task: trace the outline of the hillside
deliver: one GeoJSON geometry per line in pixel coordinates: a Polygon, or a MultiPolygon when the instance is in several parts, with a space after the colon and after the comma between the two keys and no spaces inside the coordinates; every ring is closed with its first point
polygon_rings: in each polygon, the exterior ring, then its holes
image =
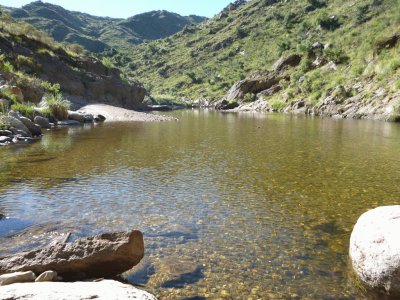
{"type": "MultiPolygon", "coordinates": [[[[316,105],[323,102],[338,86],[343,85],[344,94],[343,98],[359,95],[358,102],[368,102],[378,97],[380,101],[392,101],[394,97],[398,97],[400,86],[400,49],[397,42],[400,22],[400,3],[396,0],[306,0],[292,1],[262,0],[242,1],[238,0],[212,19],[197,25],[191,25],[173,36],[165,39],[146,43],[125,53],[134,61],[125,67],[125,72],[131,76],[141,78],[148,90],[155,94],[165,94],[177,97],[186,97],[194,100],[207,98],[215,101],[221,99],[236,82],[268,72],[279,58],[293,54],[300,55],[299,63],[292,68],[284,68],[286,73],[279,78],[279,88],[266,101],[275,102],[274,108],[284,108],[289,101],[304,100],[310,105],[316,105]]],[[[245,99],[236,99],[240,102],[251,102],[259,99],[259,90],[249,92],[245,99]]]]}
{"type": "MultiPolygon", "coordinates": [[[[126,108],[143,108],[142,102],[145,94],[143,85],[134,81],[126,81],[118,69],[106,66],[100,61],[92,57],[73,51],[73,47],[69,48],[55,41],[45,33],[36,29],[32,25],[21,22],[17,22],[5,13],[1,13],[0,20],[0,114],[6,112],[10,109],[18,110],[29,115],[33,112],[34,104],[38,104],[46,93],[56,95],[60,101],[63,96],[71,100],[88,102],[92,101],[107,103],[126,108]]],[[[63,99],[60,103],[67,103],[63,99]]]]}
{"type": "Polygon", "coordinates": [[[206,18],[195,16],[190,16],[184,17],[177,14],[165,11],[154,11],[134,16],[127,19],[118,19],[102,17],[98,17],[79,12],[70,11],[56,5],[39,1],[35,1],[20,8],[7,8],[13,18],[27,22],[47,32],[57,41],[72,44],[77,44],[92,52],[101,52],[110,47],[117,48],[126,48],[132,46],[132,44],[140,44],[147,40],[151,40],[163,38],[171,35],[181,30],[188,25],[201,22],[206,18]]]}

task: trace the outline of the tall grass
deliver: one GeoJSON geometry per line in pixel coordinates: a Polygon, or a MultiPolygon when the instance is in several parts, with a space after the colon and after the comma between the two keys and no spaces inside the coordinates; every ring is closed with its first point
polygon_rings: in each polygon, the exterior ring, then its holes
{"type": "Polygon", "coordinates": [[[68,100],[64,99],[62,95],[60,93],[54,94],[50,93],[46,94],[45,98],[44,107],[48,107],[50,114],[59,120],[64,120],[68,118],[68,111],[70,107],[70,103],[68,100]]]}

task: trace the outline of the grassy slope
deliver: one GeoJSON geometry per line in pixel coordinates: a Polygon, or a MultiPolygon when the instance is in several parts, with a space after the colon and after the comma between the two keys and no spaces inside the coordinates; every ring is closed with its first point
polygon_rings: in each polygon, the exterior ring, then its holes
{"type": "Polygon", "coordinates": [[[92,16],[84,13],[68,11],[60,6],[44,3],[40,1],[36,1],[19,9],[11,9],[10,12],[13,17],[29,23],[49,33],[56,41],[78,44],[93,52],[100,52],[109,47],[122,48],[130,47],[133,44],[137,44],[141,43],[145,40],[151,40],[165,37],[173,34],[179,31],[185,26],[189,24],[201,22],[204,18],[195,16],[184,17],[177,14],[164,11],[155,11],[134,16],[125,20],[92,16]]]}
{"type": "Polygon", "coordinates": [[[349,84],[360,82],[369,83],[369,93],[380,87],[384,87],[389,92],[400,89],[400,51],[398,47],[376,54],[376,44],[379,40],[389,37],[399,30],[400,20],[400,2],[395,0],[305,0],[289,1],[253,0],[222,17],[218,17],[197,25],[188,26],[182,31],[167,39],[150,42],[135,48],[127,54],[134,62],[124,67],[127,74],[140,79],[153,94],[167,94],[192,98],[210,98],[217,99],[223,96],[234,83],[254,72],[269,69],[278,58],[289,53],[299,53],[304,56],[301,65],[292,71],[292,79],[282,92],[294,97],[306,97],[314,103],[322,100],[327,90],[341,83],[349,84]],[[333,44],[331,48],[323,53],[326,58],[336,62],[338,68],[335,72],[309,68],[310,62],[307,56],[308,48],[316,42],[333,44]],[[298,80],[302,75],[305,79],[300,85],[298,80]]]}

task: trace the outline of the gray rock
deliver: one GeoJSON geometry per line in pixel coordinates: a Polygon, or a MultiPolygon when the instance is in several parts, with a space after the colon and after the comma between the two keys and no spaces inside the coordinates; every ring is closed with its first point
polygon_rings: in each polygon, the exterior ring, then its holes
{"type": "Polygon", "coordinates": [[[11,142],[12,140],[12,138],[8,136],[0,136],[0,143],[2,143],[11,142]]]}
{"type": "Polygon", "coordinates": [[[229,102],[236,101],[239,99],[243,99],[245,95],[249,93],[256,94],[269,89],[275,85],[277,85],[281,79],[280,75],[276,72],[268,72],[261,74],[256,74],[246,79],[240,81],[234,84],[230,89],[227,94],[226,99],[229,102]]]}
{"type": "Polygon", "coordinates": [[[38,125],[34,123],[29,119],[25,117],[21,116],[19,119],[29,130],[33,137],[34,136],[39,136],[42,134],[41,127],[38,125]]]}
{"type": "Polygon", "coordinates": [[[71,120],[77,121],[81,123],[84,123],[85,121],[85,115],[77,112],[69,111],[68,112],[68,119],[71,120]]]}
{"type": "Polygon", "coordinates": [[[144,300],[157,300],[156,297],[144,291],[138,289],[130,285],[111,280],[103,280],[96,282],[75,282],[71,283],[57,282],[44,282],[34,283],[16,284],[4,287],[0,287],[0,294],[2,299],[60,299],[77,300],[88,299],[111,300],[127,299],[144,300]]]}
{"type": "Polygon", "coordinates": [[[92,237],[84,238],[76,240],[72,243],[59,243],[42,248],[0,258],[0,274],[30,270],[38,274],[42,273],[49,270],[53,270],[66,279],[112,277],[120,274],[130,269],[134,266],[138,264],[144,255],[144,247],[143,236],[140,231],[104,234],[92,237]]]}
{"type": "Polygon", "coordinates": [[[36,116],[34,119],[34,123],[38,125],[42,128],[49,129],[51,128],[51,126],[49,122],[49,119],[41,116],[36,116]]]}
{"type": "Polygon", "coordinates": [[[11,284],[18,283],[31,282],[35,281],[36,277],[34,273],[31,271],[27,271],[25,272],[18,272],[7,274],[0,275],[0,286],[10,285],[11,284]]]}
{"type": "Polygon", "coordinates": [[[90,123],[94,122],[94,116],[91,114],[85,114],[84,117],[84,123],[90,123]]]}
{"type": "Polygon", "coordinates": [[[353,268],[360,281],[364,284],[366,288],[372,291],[381,292],[386,296],[396,299],[400,299],[400,241],[399,237],[400,227],[400,205],[390,206],[378,207],[363,214],[358,220],[351,235],[349,252],[353,268]]]}
{"type": "Polygon", "coordinates": [[[74,120],[65,120],[63,121],[58,121],[57,124],[59,126],[73,126],[82,125],[82,123],[78,121],[74,120]]]}
{"type": "Polygon", "coordinates": [[[0,136],[11,136],[14,134],[9,130],[0,130],[0,136]]]}
{"type": "Polygon", "coordinates": [[[9,124],[10,124],[10,129],[14,134],[19,133],[18,130],[22,131],[23,135],[25,136],[32,137],[32,135],[27,127],[18,119],[10,115],[5,117],[4,116],[5,121],[9,124]],[[14,132],[13,129],[14,128],[17,132],[14,132]]]}
{"type": "Polygon", "coordinates": [[[22,118],[22,114],[17,111],[12,110],[10,111],[9,111],[8,115],[15,118],[19,120],[20,118],[21,116],[22,118]]]}
{"type": "Polygon", "coordinates": [[[94,119],[95,122],[104,122],[106,119],[103,115],[99,114],[95,116],[94,119]]]}
{"type": "Polygon", "coordinates": [[[275,71],[281,71],[285,68],[289,66],[295,67],[295,66],[299,65],[301,60],[301,56],[297,54],[292,54],[285,57],[281,57],[278,61],[276,61],[272,67],[272,70],[275,71]]]}
{"type": "Polygon", "coordinates": [[[36,278],[35,282],[49,282],[56,281],[58,277],[57,272],[53,271],[46,271],[41,274],[36,278]]]}

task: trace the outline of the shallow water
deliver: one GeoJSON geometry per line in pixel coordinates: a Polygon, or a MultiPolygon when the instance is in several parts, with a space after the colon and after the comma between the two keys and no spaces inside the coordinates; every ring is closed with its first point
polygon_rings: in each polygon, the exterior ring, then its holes
{"type": "Polygon", "coordinates": [[[146,258],[137,269],[127,274],[126,278],[165,299],[363,299],[362,295],[354,288],[349,278],[348,255],[348,240],[353,226],[360,214],[373,207],[398,203],[400,192],[400,125],[380,122],[315,119],[283,115],[251,114],[226,114],[215,112],[189,110],[170,113],[181,122],[155,123],[108,124],[65,129],[49,132],[34,145],[0,148],[0,214],[21,222],[11,233],[0,235],[0,255],[44,244],[71,230],[74,238],[110,231],[138,229],[145,233],[146,258]]]}

